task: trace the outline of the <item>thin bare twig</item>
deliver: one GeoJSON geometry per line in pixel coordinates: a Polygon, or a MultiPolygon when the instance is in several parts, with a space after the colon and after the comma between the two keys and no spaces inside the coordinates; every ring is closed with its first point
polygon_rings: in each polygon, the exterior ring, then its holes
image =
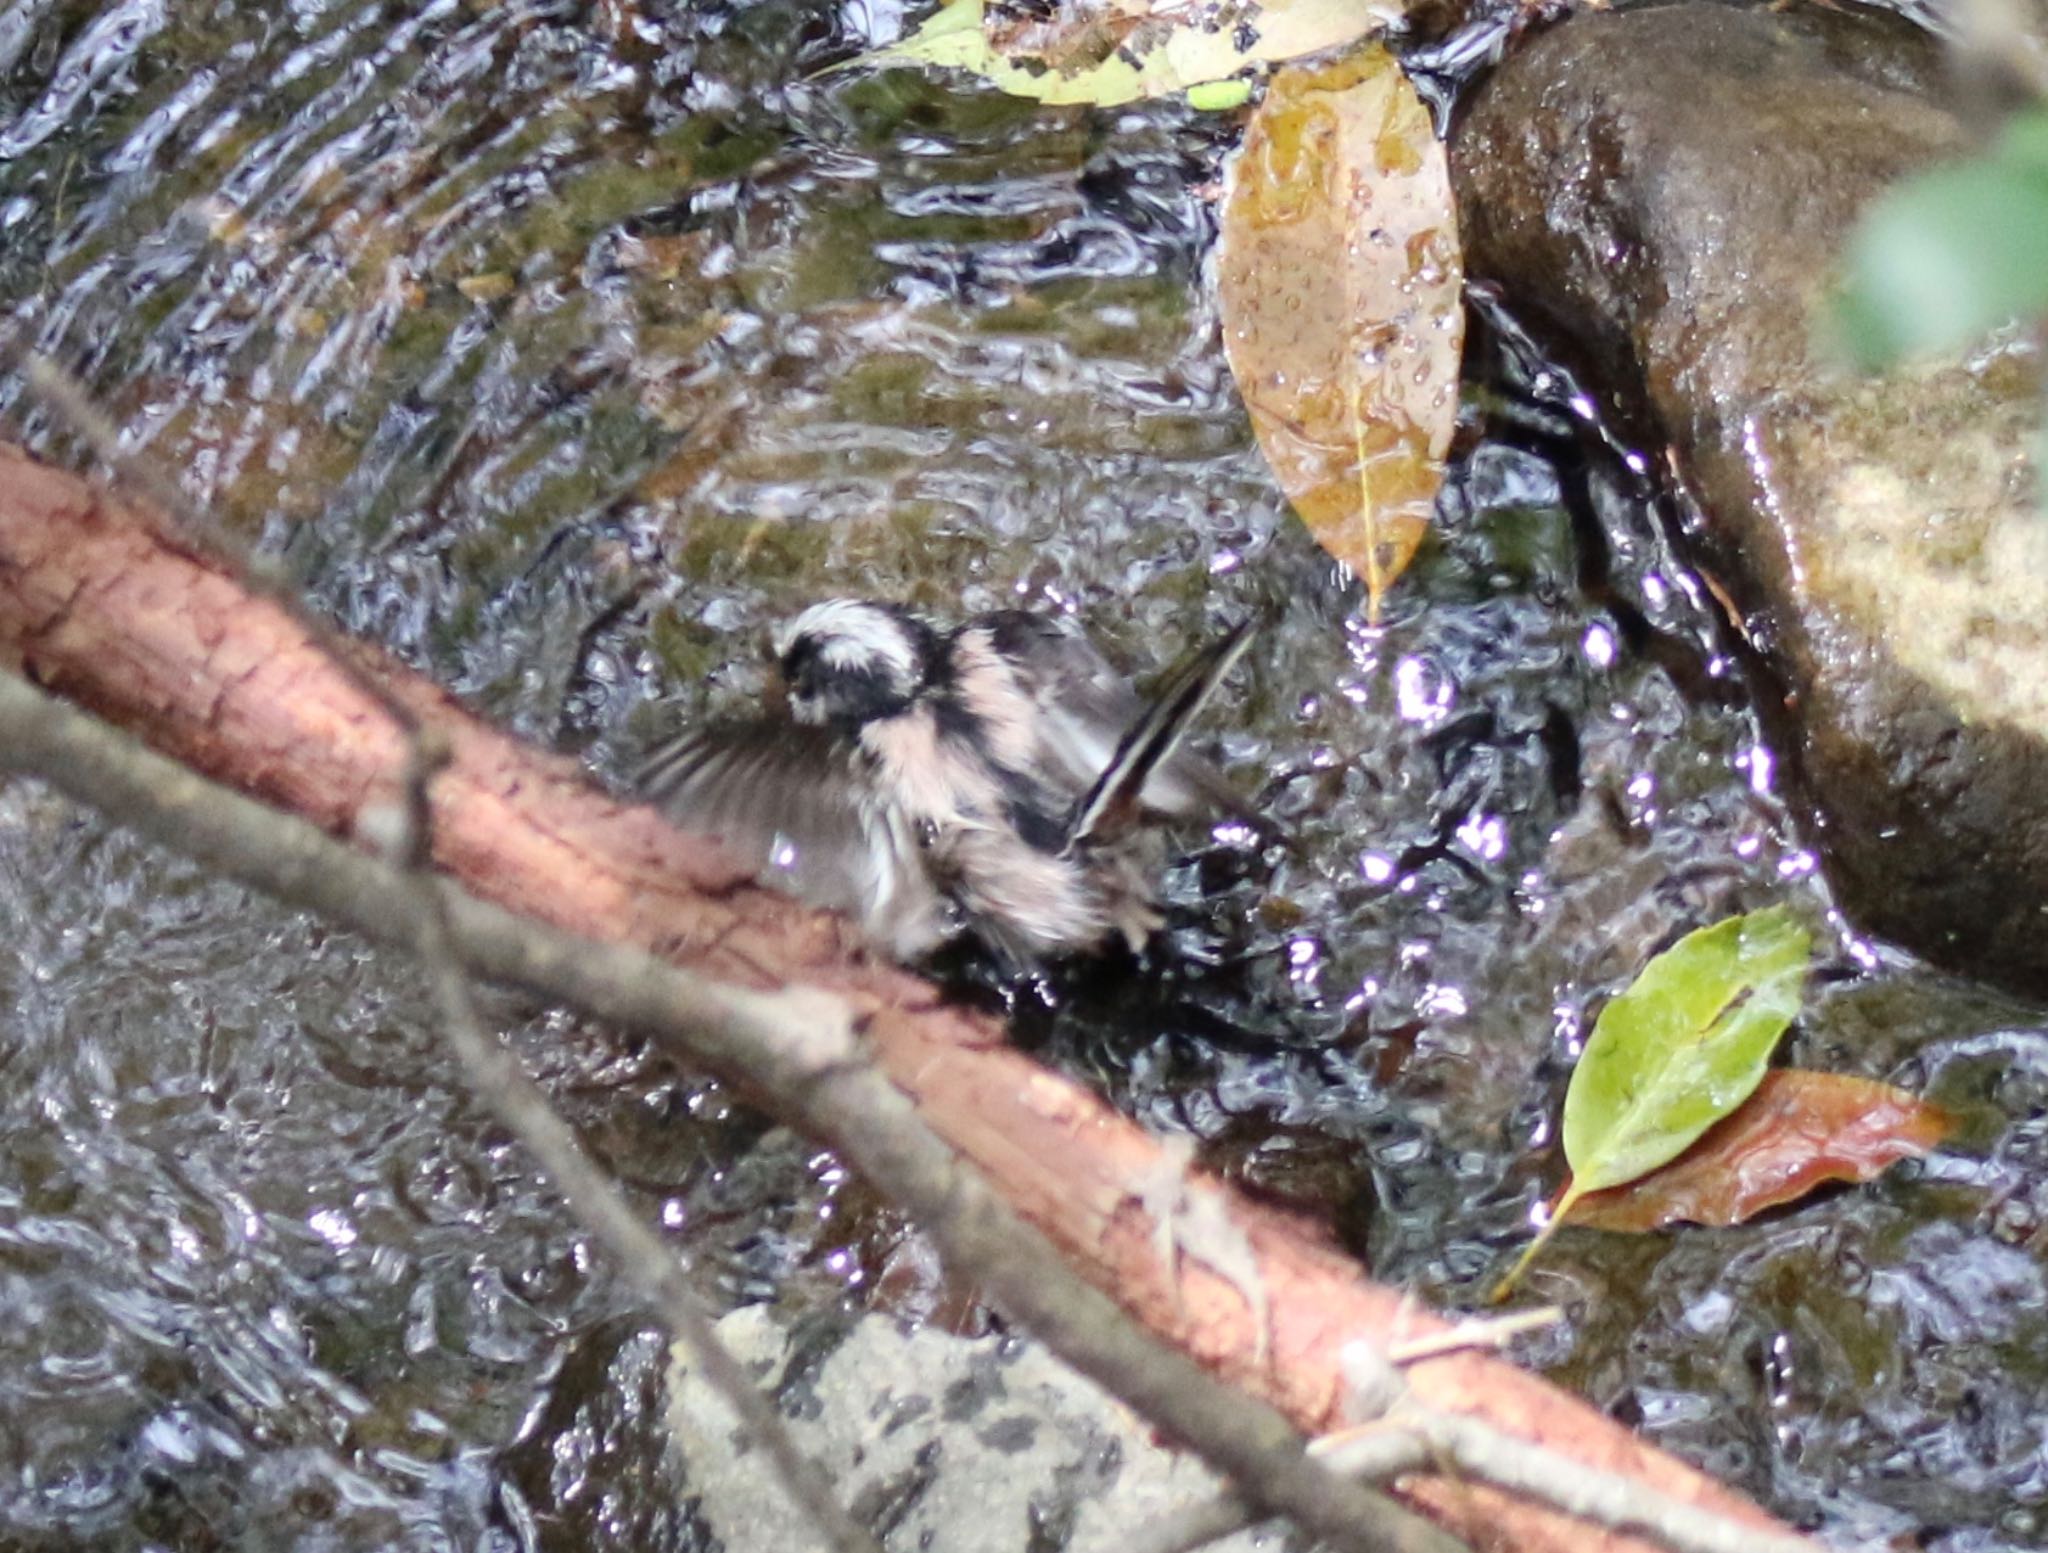
{"type": "Polygon", "coordinates": [[[413,885],[421,932],[417,948],[428,970],[449,1043],[475,1091],[536,1159],[582,1223],[600,1241],[669,1329],[695,1356],[698,1367],[768,1457],[779,1481],[838,1553],[880,1553],[879,1544],[843,1509],[819,1466],[797,1446],[782,1419],[719,1336],[699,1302],[673,1252],[633,1209],[612,1179],[593,1159],[499,1037],[487,1033],[439,912],[425,903],[435,897],[429,881],[413,885]]]}
{"type": "MultiPolygon", "coordinates": [[[[837,1553],[881,1553],[880,1544],[843,1508],[821,1468],[796,1443],[783,1420],[719,1336],[672,1251],[627,1200],[611,1176],[597,1164],[500,1037],[487,1032],[466,974],[452,946],[445,906],[430,869],[431,811],[428,787],[443,762],[419,735],[414,737],[408,762],[405,830],[390,850],[418,914],[417,952],[427,971],[442,1018],[445,1038],[473,1089],[537,1160],[580,1222],[598,1239],[670,1330],[695,1356],[699,1370],[768,1458],[775,1477],[837,1553]]],[[[835,1016],[850,1049],[852,1041],[850,1014],[842,1007],[835,1016]]]]}
{"type": "Polygon", "coordinates": [[[1822,1553],[1817,1544],[1806,1538],[1759,1531],[1609,1471],[1605,1472],[1511,1435],[1470,1417],[1421,1408],[1413,1421],[1405,1405],[1399,1422],[1405,1427],[1418,1427],[1427,1446],[1473,1478],[1617,1532],[1641,1534],[1678,1553],[1822,1553]]]}
{"type": "MultiPolygon", "coordinates": [[[[1814,1542],[1742,1524],[1615,1473],[1606,1472],[1507,1433],[1474,1418],[1423,1406],[1400,1383],[1395,1364],[1360,1342],[1346,1346],[1347,1369],[1355,1359],[1376,1393],[1382,1417],[1314,1440],[1310,1451],[1334,1470],[1363,1481],[1388,1482],[1410,1472],[1432,1469],[1452,1471],[1615,1532],[1639,1534],[1677,1553],[1821,1553],[1814,1542]]],[[[1265,1515],[1226,1493],[1185,1508],[1155,1526],[1133,1553],[1190,1553],[1266,1519],[1265,1515]]]]}
{"type": "Polygon", "coordinates": [[[1395,1366],[1405,1366],[1454,1353],[1476,1349],[1496,1350],[1505,1347],[1514,1337],[1553,1326],[1563,1319],[1563,1310],[1553,1304],[1498,1316],[1465,1320],[1441,1332],[1391,1345],[1386,1356],[1395,1366]]]}
{"type": "MultiPolygon", "coordinates": [[[[1429,1469],[1435,1462],[1428,1442],[1415,1432],[1389,1426],[1369,1435],[1362,1431],[1312,1440],[1309,1451],[1332,1470],[1362,1482],[1389,1483],[1408,1473],[1429,1469]]],[[[1186,1506],[1155,1522],[1145,1534],[1138,1537],[1129,1553],[1190,1553],[1258,1524],[1265,1517],[1238,1497],[1225,1492],[1186,1506]]]]}
{"type": "MultiPolygon", "coordinates": [[[[680,1054],[749,1086],[797,1124],[835,1146],[851,1165],[920,1222],[955,1269],[976,1279],[996,1303],[1062,1357],[1204,1459],[1270,1514],[1286,1515],[1321,1540],[1362,1553],[1454,1553],[1462,1544],[1387,1498],[1339,1478],[1309,1456],[1299,1434],[1273,1409],[1232,1389],[1139,1331],[1107,1297],[1078,1279],[1041,1234],[1020,1218],[926,1126],[907,1097],[861,1057],[832,1013],[838,1002],[810,988],[756,993],[682,971],[641,952],[560,932],[478,901],[444,879],[433,878],[446,914],[449,949],[470,974],[514,986],[664,1042],[680,1054]]],[[[402,872],[299,821],[209,782],[10,676],[0,676],[0,766],[36,775],[73,798],[223,874],[392,944],[415,945],[425,919],[402,872]]]]}

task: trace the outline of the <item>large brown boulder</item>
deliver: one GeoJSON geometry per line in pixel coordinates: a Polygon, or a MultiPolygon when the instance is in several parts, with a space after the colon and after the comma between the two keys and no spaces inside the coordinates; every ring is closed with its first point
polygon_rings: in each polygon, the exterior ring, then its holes
{"type": "Polygon", "coordinates": [[[2039,990],[2048,981],[2048,536],[2029,463],[2040,416],[2033,352],[2014,340],[1870,380],[1839,366],[1813,323],[1857,212],[1898,176],[1968,151],[1966,132],[1941,100],[1941,56],[1930,39],[1889,16],[1801,7],[1783,11],[1686,4],[1576,16],[1516,51],[1470,101],[1452,144],[1471,272],[1499,281],[1515,311],[1601,382],[1631,435],[1668,442],[1701,513],[1699,562],[1726,585],[1784,694],[1770,705],[1777,741],[1840,897],[1858,923],[1945,963],[2039,990]]]}

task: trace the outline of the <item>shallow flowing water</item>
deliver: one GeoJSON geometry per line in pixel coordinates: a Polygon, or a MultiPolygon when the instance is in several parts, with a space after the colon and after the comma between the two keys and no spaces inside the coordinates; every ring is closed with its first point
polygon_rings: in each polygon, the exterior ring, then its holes
{"type": "MultiPolygon", "coordinates": [[[[1134,669],[1154,669],[1251,609],[1276,621],[1213,719],[1238,785],[1288,842],[1269,856],[1216,842],[1175,871],[1176,929],[1141,977],[1076,970],[1021,1001],[1018,1037],[1245,1181],[1327,1218],[1380,1275],[1448,1304],[1477,1298],[1558,1173],[1552,1118],[1589,1013],[1677,932],[1728,912],[1788,900],[1820,929],[1823,972],[1789,1048],[1795,1061],[1923,1086],[1967,1119],[1941,1158],[1734,1231],[1560,1239],[1530,1284],[1574,1313],[1530,1352],[1556,1378],[1796,1519],[1950,1551],[2047,1546],[2042,1235],[2048,1040],[2037,1011],[1929,974],[1845,935],[1779,800],[1773,764],[1704,592],[1669,555],[1649,485],[1573,413],[1573,388],[1482,316],[1460,449],[1434,538],[1378,623],[1286,515],[1226,374],[1202,274],[1230,124],[1177,106],[1045,111],[955,79],[815,73],[900,28],[895,5],[422,3],[18,2],[0,13],[0,300],[31,337],[85,373],[143,453],[299,570],[316,600],[528,738],[581,753],[607,779],[679,721],[754,705],[765,625],[821,594],[877,591],[947,614],[1013,603],[1074,612],[1134,669]]],[[[0,794],[0,972],[11,994],[0,1073],[0,1546],[38,1548],[686,1547],[701,1541],[658,1428],[660,1343],[520,1154],[459,1090],[404,960],[270,907],[19,783],[0,794]]],[[[937,1298],[915,1244],[829,1156],[605,1033],[501,999],[496,1011],[584,1134],[689,1253],[714,1300],[923,1309],[937,1298]]],[[[77,449],[1,386],[12,436],[75,464],[77,449]]]]}

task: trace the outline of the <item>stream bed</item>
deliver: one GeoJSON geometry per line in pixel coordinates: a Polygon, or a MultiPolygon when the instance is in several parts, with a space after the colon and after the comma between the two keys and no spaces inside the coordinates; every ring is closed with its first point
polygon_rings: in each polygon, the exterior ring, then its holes
{"type": "MultiPolygon", "coordinates": [[[[1553,1124],[1573,1054],[1601,1000],[1684,929],[1784,901],[1818,930],[1817,972],[1790,1059],[1923,1089],[1964,1119],[1943,1154],[1734,1230],[1559,1237],[1527,1287],[1571,1316],[1526,1349],[1543,1372],[1803,1525],[1948,1552],[2048,1547],[2048,1028],[2039,1009],[1928,970],[1848,930],[1787,814],[1748,680],[1703,589],[1671,552],[1649,458],[1603,440],[1571,382],[1477,304],[1462,428],[1435,533],[1378,620],[1287,514],[1227,374],[1206,279],[1216,181],[1236,125],[1176,104],[1045,110],[953,77],[821,71],[902,28],[894,2],[10,0],[0,10],[0,309],[101,394],[136,450],[299,573],[316,602],[514,730],[617,780],[665,731],[760,701],[765,630],[816,597],[875,592],[948,616],[1010,604],[1070,612],[1141,674],[1257,609],[1274,621],[1208,723],[1237,787],[1286,840],[1269,854],[1203,839],[1168,880],[1175,925],[1142,969],[1071,967],[1020,1000],[1017,1038],[1248,1186],[1323,1218],[1384,1279],[1443,1306],[1476,1304],[1561,1172],[1553,1124]]],[[[706,1546],[660,1428],[661,1340],[517,1149],[460,1088],[411,965],[203,874],[20,782],[0,807],[0,1549],[662,1549],[706,1546]]],[[[957,1317],[917,1240],[829,1155],[629,1042],[503,997],[490,1007],[592,1146],[685,1251],[714,1303],[774,1302],[800,1322],[868,1308],[957,1317]]],[[[79,448],[0,380],[4,434],[77,468],[79,448]]],[[[1415,56],[1451,94],[1493,22],[1415,56]]]]}

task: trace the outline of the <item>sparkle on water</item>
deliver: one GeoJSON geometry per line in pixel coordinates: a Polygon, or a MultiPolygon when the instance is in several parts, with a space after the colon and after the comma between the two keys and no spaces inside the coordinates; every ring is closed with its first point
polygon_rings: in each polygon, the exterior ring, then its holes
{"type": "MultiPolygon", "coordinates": [[[[1599,1000],[1685,927],[1785,898],[1823,922],[1825,888],[1791,830],[1747,701],[1630,468],[1584,434],[1577,386],[1486,329],[1438,532],[1377,623],[1285,515],[1231,389],[1201,277],[1227,120],[1170,106],[1044,111],[955,80],[814,74],[901,24],[894,4],[292,0],[25,0],[0,13],[0,306],[104,394],[133,444],[297,569],[321,604],[516,730],[615,775],[679,720],[757,705],[766,625],[821,595],[882,592],[948,613],[1015,603],[1074,612],[1133,665],[1159,667],[1255,607],[1278,615],[1211,721],[1237,782],[1286,847],[1237,825],[1170,875],[1177,926],[1144,975],[1077,967],[1018,1015],[1018,1037],[1239,1177],[1323,1216],[1386,1279],[1451,1302],[1482,1290],[1554,1179],[1553,1120],[1571,1055],[1599,1000]]],[[[690,1548],[700,1539],[658,1426],[661,1344],[528,1164],[455,1085],[409,966],[205,877],[29,787],[0,792],[0,900],[11,983],[0,1140],[0,1544],[37,1547],[690,1548]]],[[[1852,1536],[1931,1531],[1935,1548],[2039,1546],[2048,1048],[2036,1015],[1837,936],[1795,1056],[1928,1089],[1972,1119],[1962,1147],[1928,1167],[1728,1233],[1561,1240],[1532,1281],[1573,1316],[1532,1351],[1561,1381],[1772,1504],[1852,1536]]],[[[932,1310],[930,1261],[834,1162],[699,1080],[560,1016],[499,999],[491,1005],[572,1119],[678,1244],[714,1301],[932,1310]]],[[[18,415],[13,434],[75,462],[65,437],[18,415]]]]}

